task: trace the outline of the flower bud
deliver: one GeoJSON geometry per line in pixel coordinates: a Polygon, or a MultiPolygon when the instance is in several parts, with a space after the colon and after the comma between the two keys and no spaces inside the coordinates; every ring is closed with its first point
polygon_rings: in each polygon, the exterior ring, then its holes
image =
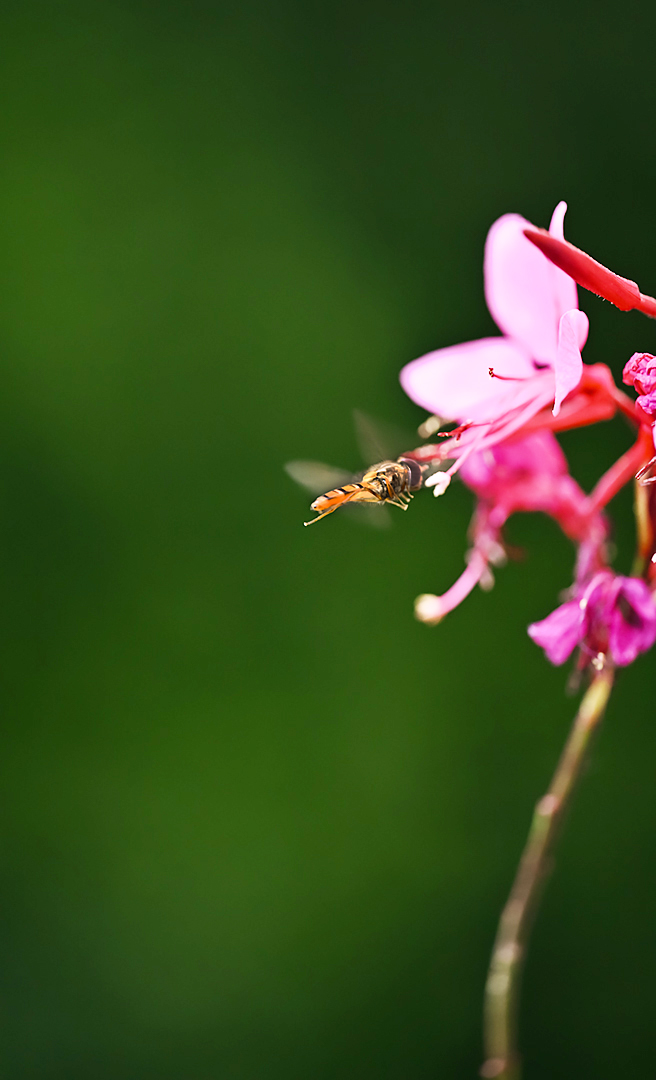
{"type": "Polygon", "coordinates": [[[624,367],[623,376],[624,383],[634,387],[640,395],[637,400],[638,405],[649,415],[656,415],[656,357],[648,353],[634,353],[624,367]]]}

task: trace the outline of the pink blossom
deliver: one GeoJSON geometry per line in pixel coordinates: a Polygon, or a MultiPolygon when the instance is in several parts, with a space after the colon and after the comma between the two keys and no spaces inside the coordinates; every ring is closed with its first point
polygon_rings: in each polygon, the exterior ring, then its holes
{"type": "MultiPolygon", "coordinates": [[[[456,421],[464,427],[456,442],[451,442],[447,453],[457,461],[447,474],[451,475],[472,452],[493,445],[520,430],[538,412],[553,403],[553,413],[556,417],[566,396],[580,384],[582,372],[581,349],[587,337],[588,319],[578,308],[575,282],[545,258],[523,234],[529,223],[518,214],[507,214],[496,221],[489,231],[485,247],[484,268],[485,293],[489,310],[505,336],[481,339],[434,351],[405,366],[400,374],[403,388],[414,401],[446,420],[456,421]]],[[[549,232],[562,239],[566,204],[562,201],[554,211],[549,232]]],[[[441,489],[448,483],[442,476],[437,480],[441,489]]]]}
{"type": "MultiPolygon", "coordinates": [[[[616,388],[611,371],[603,364],[583,365],[580,351],[588,334],[588,317],[578,310],[575,280],[542,252],[543,240],[553,241],[558,251],[574,249],[563,240],[563,223],[567,205],[561,201],[554,211],[549,232],[537,229],[517,214],[507,214],[496,221],[489,231],[485,246],[484,269],[485,290],[488,307],[504,336],[476,340],[438,350],[413,361],[401,370],[401,384],[411,398],[444,421],[457,421],[456,429],[439,434],[443,442],[418,448],[412,455],[419,462],[450,461],[449,467],[430,476],[425,485],[434,487],[434,494],[441,495],[470,456],[512,438],[538,430],[563,430],[612,418],[617,408],[638,424],[646,420],[634,402],[616,388]]],[[[619,487],[631,477],[616,476],[619,487]]],[[[607,484],[608,497],[615,493],[607,484]]]]}
{"type": "Polygon", "coordinates": [[[511,440],[473,455],[464,463],[460,474],[462,479],[490,509],[489,513],[495,528],[501,528],[512,514],[519,511],[541,511],[557,520],[566,535],[578,542],[584,541],[590,530],[590,510],[585,493],[569,474],[567,460],[556,438],[548,431],[539,431],[519,439],[511,440]]]}
{"type": "Polygon", "coordinates": [[[606,519],[590,502],[575,480],[569,475],[566,458],[551,431],[542,431],[472,454],[463,465],[460,476],[479,498],[470,531],[473,545],[467,557],[467,568],[453,586],[443,595],[423,594],[416,602],[415,612],[419,620],[433,624],[438,622],[467,596],[477,584],[489,587],[493,582],[491,567],[501,565],[505,560],[502,531],[510,515],[519,511],[541,511],[555,519],[568,537],[579,544],[580,561],[585,573],[596,572],[604,563],[604,547],[608,532],[606,519]]]}
{"type": "Polygon", "coordinates": [[[623,372],[623,380],[625,384],[633,386],[638,392],[637,403],[648,416],[656,416],[656,357],[647,353],[634,353],[625,366],[623,372]]]}
{"type": "Polygon", "coordinates": [[[578,644],[582,648],[583,658],[593,658],[601,654],[608,654],[617,666],[626,666],[634,661],[639,654],[651,648],[656,640],[656,605],[650,589],[641,578],[618,576],[608,569],[595,574],[584,588],[579,588],[574,599],[564,603],[543,620],[528,627],[530,638],[544,649],[549,660],[556,665],[564,663],[578,644]]]}
{"type": "Polygon", "coordinates": [[[579,601],[569,601],[556,608],[546,619],[528,626],[529,637],[544,649],[546,655],[552,664],[559,666],[567,660],[576,646],[582,642],[585,636],[585,612],[579,601]]]}
{"type": "MultiPolygon", "coordinates": [[[[408,364],[401,372],[401,384],[412,399],[443,420],[456,421],[456,429],[442,434],[443,442],[419,447],[409,455],[419,462],[445,461],[449,465],[426,479],[436,495],[443,494],[457,470],[479,498],[469,533],[472,542],[464,572],[444,595],[421,595],[415,604],[418,619],[436,624],[479,584],[484,588],[493,585],[492,568],[504,561],[503,528],[510,515],[518,511],[541,511],[551,516],[578,547],[575,597],[531,630],[554,663],[562,663],[576,646],[612,652],[615,662],[622,665],[651,645],[652,609],[639,603],[650,590],[636,579],[618,578],[607,567],[608,524],[602,508],[633,477],[654,465],[651,417],[616,387],[610,370],[604,365],[584,365],[580,354],[588,332],[588,318],[578,310],[575,279],[562,252],[579,268],[584,260],[583,284],[604,279],[617,302],[629,306],[650,306],[634,284],[618,277],[563,241],[564,203],[558,204],[548,231],[538,230],[519,215],[507,214],[494,223],[487,237],[484,262],[485,292],[489,310],[503,334],[438,350],[408,364]],[[619,409],[639,428],[636,442],[601,478],[588,497],[574,480],[553,432],[608,419],[619,409]],[[597,593],[586,592],[594,580],[597,593]]],[[[656,369],[649,366],[654,357],[634,356],[626,369],[644,396],[653,391],[656,408],[656,369]]]]}

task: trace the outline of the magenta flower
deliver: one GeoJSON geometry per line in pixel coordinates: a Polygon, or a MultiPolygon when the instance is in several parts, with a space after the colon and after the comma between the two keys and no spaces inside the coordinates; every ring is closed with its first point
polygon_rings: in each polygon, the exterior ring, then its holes
{"type": "MultiPolygon", "coordinates": [[[[576,581],[585,584],[607,568],[606,545],[609,527],[601,508],[641,469],[649,468],[649,447],[653,447],[649,417],[616,388],[610,370],[603,365],[584,365],[580,354],[588,332],[588,318],[578,310],[575,280],[538,246],[535,238],[570,252],[562,234],[566,204],[562,202],[555,209],[549,231],[537,230],[516,213],[503,216],[492,225],[486,241],[484,264],[485,293],[490,312],[504,334],[438,350],[408,364],[401,372],[401,384],[412,399],[444,420],[454,421],[459,425],[436,445],[424,445],[411,453],[418,462],[452,461],[449,467],[435,472],[425,482],[442,495],[457,470],[479,498],[470,531],[472,543],[464,573],[444,595],[424,594],[417,599],[415,610],[419,620],[436,624],[479,584],[483,587],[493,584],[491,567],[504,560],[502,529],[510,515],[518,511],[541,511],[552,517],[578,546],[576,581]],[[572,478],[553,432],[610,418],[618,408],[641,427],[635,444],[601,478],[589,497],[572,478]]],[[[547,643],[550,657],[568,656],[578,642],[589,637],[577,601],[553,614],[554,640],[547,643]]],[[[637,389],[656,393],[656,361],[647,356],[633,357],[637,389]]]]}
{"type": "MultiPolygon", "coordinates": [[[[588,335],[588,317],[578,310],[576,287],[573,279],[553,265],[523,234],[529,223],[519,215],[509,213],[496,221],[489,231],[485,247],[484,270],[485,291],[488,308],[504,336],[481,339],[433,351],[403,367],[400,378],[404,390],[417,403],[444,419],[455,421],[467,428],[448,453],[459,460],[447,474],[451,475],[472,452],[490,446],[518,431],[540,410],[553,403],[553,415],[557,415],[566,396],[580,384],[582,372],[581,349],[588,335]]],[[[554,210],[549,233],[562,239],[566,205],[563,201],[554,210]]],[[[448,482],[442,473],[434,481],[442,491],[448,482]]]]}
{"type": "Polygon", "coordinates": [[[555,519],[568,537],[579,545],[579,564],[583,573],[596,573],[604,564],[604,547],[609,530],[604,515],[593,507],[583,491],[569,474],[566,458],[553,434],[548,431],[540,431],[520,439],[515,439],[471,455],[463,465],[460,476],[479,498],[470,531],[473,545],[467,556],[467,567],[455,584],[443,595],[424,594],[416,600],[415,612],[420,621],[435,624],[460,603],[478,583],[487,588],[493,583],[491,566],[501,565],[505,560],[502,531],[510,515],[518,511],[543,512],[555,519]]]}
{"type": "MultiPolygon", "coordinates": [[[[605,711],[617,667],[627,666],[656,643],[656,404],[656,356],[635,352],[624,368],[624,381],[639,393],[637,402],[618,389],[608,366],[583,364],[581,350],[587,338],[588,321],[577,305],[576,283],[612,301],[623,310],[636,309],[656,318],[656,299],[641,293],[634,281],[621,278],[563,239],[565,203],[555,208],[548,233],[512,213],[499,218],[490,229],[485,245],[484,276],[487,305],[502,334],[434,351],[403,367],[400,379],[406,394],[432,414],[419,429],[423,438],[435,433],[436,439],[405,453],[397,462],[417,462],[425,485],[442,495],[456,471],[476,496],[464,571],[443,595],[423,594],[416,599],[415,614],[422,623],[437,624],[478,585],[486,590],[494,584],[493,571],[510,553],[503,540],[508,517],[519,511],[541,512],[551,517],[577,548],[574,582],[562,603],[544,619],[528,626],[529,635],[554,665],[563,665],[576,650],[577,673],[591,676],[548,793],[538,802],[515,880],[500,920],[486,984],[485,1026],[486,1060],[479,1074],[489,1077],[515,1076],[521,1066],[514,1021],[531,920],[551,860],[553,841],[582,768],[590,740],[605,711]],[[636,429],[634,442],[600,477],[588,495],[573,478],[554,433],[612,418],[619,410],[636,429]],[[633,577],[618,575],[609,567],[609,524],[603,509],[626,484],[635,481],[636,554],[633,577]]],[[[399,504],[392,482],[375,493],[376,499],[399,504]]],[[[365,488],[377,466],[354,487],[365,488]]],[[[394,462],[382,462],[380,472],[387,474],[394,462]]]]}
{"type": "Polygon", "coordinates": [[[604,570],[594,576],[585,588],[579,590],[578,596],[555,609],[547,618],[528,627],[529,636],[544,649],[548,659],[556,666],[564,663],[577,645],[581,647],[584,660],[608,654],[617,666],[626,666],[634,661],[639,654],[651,648],[656,640],[656,604],[649,588],[641,578],[617,576],[611,570],[604,570]]]}

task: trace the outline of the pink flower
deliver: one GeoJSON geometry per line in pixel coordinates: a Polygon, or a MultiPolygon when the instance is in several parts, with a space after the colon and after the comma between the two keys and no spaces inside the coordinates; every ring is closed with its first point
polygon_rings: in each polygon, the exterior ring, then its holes
{"type": "Polygon", "coordinates": [[[557,608],[545,619],[528,627],[528,635],[545,650],[545,654],[552,664],[559,666],[566,661],[576,646],[582,642],[585,636],[585,612],[579,601],[568,601],[557,608]]]}
{"type": "Polygon", "coordinates": [[[580,588],[576,597],[557,608],[545,619],[528,627],[530,638],[544,649],[549,660],[556,665],[564,663],[577,645],[581,646],[583,656],[588,659],[607,653],[617,666],[626,666],[634,661],[639,654],[651,648],[656,640],[656,605],[651,591],[642,579],[615,575],[611,570],[604,570],[594,576],[585,588],[580,588]]]}
{"type": "MultiPolygon", "coordinates": [[[[442,435],[443,443],[421,446],[408,455],[420,462],[449,461],[449,467],[433,473],[425,483],[441,495],[457,470],[479,498],[470,529],[472,544],[462,576],[442,595],[425,594],[416,600],[416,615],[422,622],[437,623],[478,585],[489,588],[493,582],[491,569],[505,558],[502,531],[509,516],[518,511],[541,511],[551,516],[577,545],[577,596],[531,630],[555,663],[562,663],[577,644],[599,651],[611,650],[616,663],[623,664],[651,645],[652,607],[648,587],[636,579],[618,578],[607,568],[606,547],[608,525],[602,509],[624,484],[654,465],[651,418],[615,386],[611,371],[603,365],[583,365],[581,351],[587,337],[588,319],[578,308],[575,282],[562,252],[578,266],[583,258],[588,280],[610,279],[614,297],[631,307],[646,300],[633,283],[618,278],[563,240],[563,223],[567,205],[561,202],[554,211],[549,232],[538,230],[519,215],[507,214],[494,223],[487,237],[484,262],[485,292],[489,310],[504,334],[438,350],[408,364],[401,372],[401,384],[412,399],[443,420],[455,421],[458,427],[442,435]],[[637,441],[601,478],[588,497],[569,474],[566,460],[552,432],[611,418],[618,408],[639,427],[637,441]],[[648,609],[639,599],[649,595],[648,609]],[[598,592],[586,592],[593,581],[598,592]]],[[[626,369],[643,396],[653,392],[656,412],[656,362],[646,355],[634,356],[626,369]]]]}
{"type": "Polygon", "coordinates": [[[656,357],[647,353],[634,353],[625,366],[623,372],[623,380],[625,384],[633,386],[638,392],[637,403],[648,416],[656,416],[656,357]]]}
{"type": "Polygon", "coordinates": [[[519,511],[538,511],[546,513],[557,521],[567,536],[580,545],[580,561],[585,573],[596,572],[604,563],[604,547],[608,532],[605,516],[591,506],[584,492],[569,474],[566,459],[552,432],[540,430],[524,438],[509,441],[471,455],[463,465],[460,477],[474,490],[479,500],[470,531],[473,545],[467,557],[467,568],[453,586],[443,595],[424,594],[416,600],[415,613],[420,620],[432,624],[437,623],[466,597],[478,583],[489,588],[493,581],[490,567],[502,564],[505,560],[502,531],[510,515],[519,511]]]}
{"type": "MultiPolygon", "coordinates": [[[[481,339],[434,351],[407,365],[401,372],[402,387],[414,401],[445,419],[456,421],[465,427],[456,444],[450,444],[448,456],[458,459],[447,475],[451,475],[471,452],[490,446],[520,430],[539,411],[553,403],[553,415],[557,415],[566,396],[580,384],[582,372],[581,349],[587,337],[588,319],[578,308],[575,282],[545,258],[523,234],[529,223],[519,215],[508,214],[495,221],[487,236],[484,263],[485,293],[489,309],[504,337],[481,339]]],[[[549,232],[562,239],[566,205],[563,201],[554,210],[549,232]]],[[[438,478],[441,489],[449,482],[438,478]]]]}
{"type": "MultiPolygon", "coordinates": [[[[444,421],[456,421],[456,429],[439,434],[443,443],[420,447],[411,455],[420,462],[451,460],[449,467],[432,475],[425,483],[441,496],[451,479],[473,453],[493,447],[504,440],[538,430],[563,430],[612,418],[617,408],[638,424],[645,419],[633,401],[616,389],[611,371],[603,364],[583,365],[580,351],[588,334],[588,317],[578,310],[574,279],[555,264],[551,248],[543,255],[544,244],[555,245],[556,252],[577,250],[563,240],[563,223],[567,205],[561,201],[554,211],[549,232],[535,228],[517,214],[507,214],[496,221],[489,231],[485,246],[484,275],[487,304],[504,336],[481,339],[437,350],[404,366],[399,379],[408,396],[444,421]]],[[[616,483],[627,483],[622,473],[616,483]]]]}
{"type": "Polygon", "coordinates": [[[555,519],[569,538],[581,543],[590,531],[590,511],[586,495],[569,473],[567,460],[556,438],[548,431],[539,431],[520,439],[511,440],[471,456],[463,466],[460,475],[463,480],[489,508],[490,517],[495,528],[501,528],[512,514],[519,511],[544,512],[555,519]]]}

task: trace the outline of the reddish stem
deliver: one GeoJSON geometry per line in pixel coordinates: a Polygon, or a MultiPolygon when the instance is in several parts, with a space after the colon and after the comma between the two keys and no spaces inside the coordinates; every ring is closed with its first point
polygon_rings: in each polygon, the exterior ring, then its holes
{"type": "Polygon", "coordinates": [[[589,506],[591,511],[603,509],[628,481],[633,479],[638,471],[652,456],[653,444],[651,428],[641,425],[636,443],[615,462],[611,467],[600,479],[589,497],[589,506]]]}

